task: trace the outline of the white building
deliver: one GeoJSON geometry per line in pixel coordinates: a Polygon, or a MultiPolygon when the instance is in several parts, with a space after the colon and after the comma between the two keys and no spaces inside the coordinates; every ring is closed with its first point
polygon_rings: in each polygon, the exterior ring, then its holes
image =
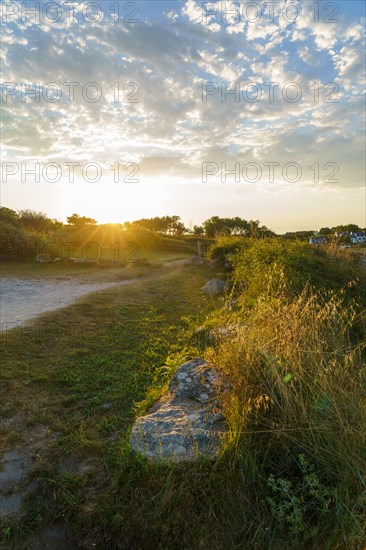
{"type": "Polygon", "coordinates": [[[309,239],[309,244],[316,245],[322,245],[327,243],[327,238],[325,237],[320,237],[314,236],[309,239]]]}

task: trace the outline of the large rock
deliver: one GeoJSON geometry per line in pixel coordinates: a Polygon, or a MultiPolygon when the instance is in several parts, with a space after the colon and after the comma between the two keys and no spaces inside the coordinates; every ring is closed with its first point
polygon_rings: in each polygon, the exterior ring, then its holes
{"type": "Polygon", "coordinates": [[[204,457],[212,460],[218,455],[221,445],[221,440],[226,431],[226,427],[218,399],[221,385],[219,374],[215,369],[201,359],[197,358],[187,362],[178,368],[169,385],[169,394],[161,399],[153,408],[151,413],[137,419],[133,426],[130,438],[130,443],[133,449],[140,452],[147,457],[155,461],[168,462],[174,462],[193,461],[204,457]]]}
{"type": "Polygon", "coordinates": [[[218,279],[212,279],[206,283],[207,284],[203,286],[201,290],[206,294],[210,296],[215,296],[223,293],[227,290],[228,286],[226,282],[222,280],[218,279]]]}

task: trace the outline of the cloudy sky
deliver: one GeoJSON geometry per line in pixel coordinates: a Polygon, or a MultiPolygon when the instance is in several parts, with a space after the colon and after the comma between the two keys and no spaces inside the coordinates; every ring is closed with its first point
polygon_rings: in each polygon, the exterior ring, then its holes
{"type": "Polygon", "coordinates": [[[2,205],[18,210],[30,207],[63,220],[72,212],[95,217],[99,222],[115,222],[167,214],[179,214],[189,227],[214,215],[259,219],[277,232],[354,222],[366,226],[364,132],[365,79],[364,48],[365,11],[363,1],[311,2],[262,1],[201,3],[197,1],[71,2],[41,2],[38,11],[35,2],[2,2],[2,130],[3,134],[2,205]]]}

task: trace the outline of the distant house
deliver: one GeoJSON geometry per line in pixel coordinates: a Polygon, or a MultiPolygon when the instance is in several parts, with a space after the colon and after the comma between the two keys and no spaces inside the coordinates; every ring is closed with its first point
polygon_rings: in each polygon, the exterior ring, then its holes
{"type": "Polygon", "coordinates": [[[352,244],[361,244],[366,243],[366,233],[364,232],[351,232],[350,235],[350,240],[352,244]]]}
{"type": "Polygon", "coordinates": [[[322,245],[327,243],[327,239],[326,237],[322,237],[314,236],[309,239],[309,244],[314,245],[322,245]]]}

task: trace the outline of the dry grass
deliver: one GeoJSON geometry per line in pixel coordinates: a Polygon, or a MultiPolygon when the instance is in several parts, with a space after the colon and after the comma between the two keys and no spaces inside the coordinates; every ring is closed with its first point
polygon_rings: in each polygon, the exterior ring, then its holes
{"type": "Polygon", "coordinates": [[[237,459],[243,458],[247,463],[247,476],[267,481],[274,475],[277,500],[273,501],[267,488],[265,496],[274,511],[279,526],[289,530],[294,538],[319,533],[329,533],[333,530],[337,535],[332,543],[341,548],[343,543],[355,548],[366,541],[366,527],[364,519],[366,512],[366,400],[365,396],[366,368],[364,357],[365,343],[351,344],[351,328],[363,317],[352,305],[344,303],[344,292],[314,292],[308,286],[297,296],[293,295],[282,274],[274,271],[266,282],[267,291],[259,297],[252,309],[234,313],[230,323],[242,323],[243,328],[235,338],[222,343],[214,352],[208,352],[208,356],[223,372],[230,385],[224,401],[225,412],[230,426],[228,445],[237,459]],[[306,488],[310,469],[319,487],[306,488]],[[303,457],[307,465],[304,471],[299,457],[303,457]]]}

